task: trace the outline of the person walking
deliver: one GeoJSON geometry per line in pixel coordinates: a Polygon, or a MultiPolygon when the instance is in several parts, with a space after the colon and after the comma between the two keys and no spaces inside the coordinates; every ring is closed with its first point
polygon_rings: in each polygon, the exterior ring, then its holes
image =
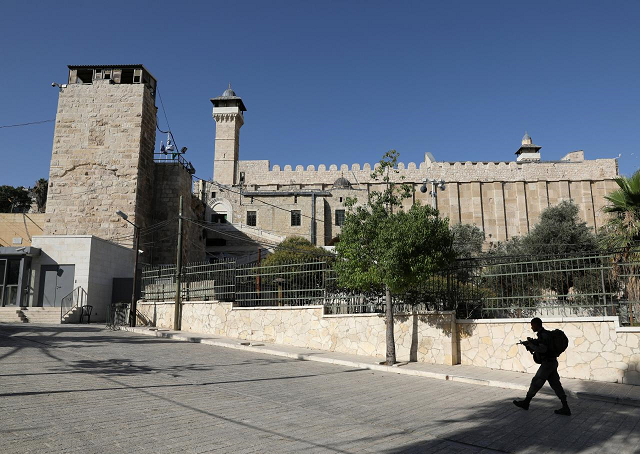
{"type": "Polygon", "coordinates": [[[553,350],[553,341],[551,337],[551,332],[544,329],[541,319],[536,317],[531,320],[531,328],[537,335],[538,339],[528,338],[523,344],[534,356],[534,360],[541,365],[533,378],[529,389],[524,400],[514,400],[513,403],[520,408],[528,411],[531,400],[547,381],[562,403],[562,408],[554,411],[556,414],[570,416],[571,412],[567,402],[567,397],[561,384],[559,375],[557,370],[558,366],[557,356],[553,350]]]}

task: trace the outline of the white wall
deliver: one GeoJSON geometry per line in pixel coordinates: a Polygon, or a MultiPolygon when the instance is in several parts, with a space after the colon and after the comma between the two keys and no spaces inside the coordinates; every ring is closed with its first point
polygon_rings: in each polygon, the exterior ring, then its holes
{"type": "Polygon", "coordinates": [[[92,321],[104,321],[106,317],[106,311],[111,300],[113,278],[131,278],[133,274],[133,250],[90,235],[52,235],[50,236],[33,236],[32,245],[41,249],[41,255],[33,259],[32,266],[34,276],[32,280],[34,288],[33,296],[29,302],[30,306],[37,305],[39,297],[40,268],[44,265],[75,265],[74,289],[80,285],[88,294],[88,304],[93,306],[92,321]]]}

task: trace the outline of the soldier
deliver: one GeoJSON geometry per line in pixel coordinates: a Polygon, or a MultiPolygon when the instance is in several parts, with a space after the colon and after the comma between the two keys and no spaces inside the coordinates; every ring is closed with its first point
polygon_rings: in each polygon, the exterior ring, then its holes
{"type": "Polygon", "coordinates": [[[541,319],[536,317],[531,320],[531,328],[537,335],[538,339],[529,338],[523,343],[527,350],[534,354],[534,359],[540,366],[531,383],[530,387],[524,400],[514,400],[513,403],[520,408],[528,410],[530,402],[547,380],[562,403],[562,408],[554,411],[556,414],[570,416],[571,412],[567,403],[567,397],[561,384],[559,375],[557,370],[558,366],[557,356],[553,351],[553,343],[550,332],[544,329],[542,323],[541,319]]]}

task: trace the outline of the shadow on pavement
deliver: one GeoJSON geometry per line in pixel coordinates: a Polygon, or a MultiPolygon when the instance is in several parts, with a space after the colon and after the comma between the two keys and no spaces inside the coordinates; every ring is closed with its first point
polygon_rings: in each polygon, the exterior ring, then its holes
{"type": "MultiPolygon", "coordinates": [[[[508,453],[523,452],[553,452],[578,453],[602,447],[606,451],[605,445],[614,438],[616,442],[616,452],[640,453],[640,409],[628,406],[581,401],[570,401],[573,415],[568,417],[553,414],[553,410],[560,407],[558,400],[537,398],[533,401],[529,411],[524,411],[514,406],[510,400],[499,401],[476,408],[475,417],[460,419],[437,419],[422,427],[429,433],[437,437],[384,451],[386,453],[431,453],[443,448],[443,442],[450,442],[455,452],[476,453],[504,452],[508,453]]],[[[505,390],[505,394],[514,393],[510,390],[505,390]]]]}

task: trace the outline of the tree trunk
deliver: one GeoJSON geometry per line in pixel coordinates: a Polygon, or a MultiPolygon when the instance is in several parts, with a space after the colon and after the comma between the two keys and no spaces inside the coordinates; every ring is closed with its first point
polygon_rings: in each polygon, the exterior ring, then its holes
{"type": "Polygon", "coordinates": [[[391,295],[390,291],[388,287],[385,288],[386,292],[386,359],[387,365],[392,365],[396,363],[395,341],[394,336],[394,321],[392,303],[391,295]]]}

